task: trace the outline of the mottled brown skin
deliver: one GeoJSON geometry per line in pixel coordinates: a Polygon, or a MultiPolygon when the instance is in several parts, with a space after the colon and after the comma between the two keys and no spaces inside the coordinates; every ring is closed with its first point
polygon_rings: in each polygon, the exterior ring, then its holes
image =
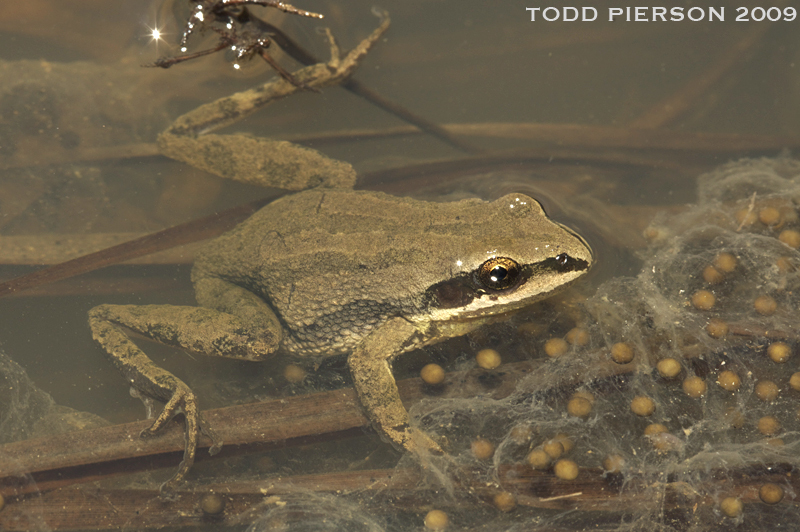
{"type": "MultiPolygon", "coordinates": [[[[186,416],[186,448],[178,473],[161,488],[167,490],[181,481],[193,463],[200,432],[213,439],[212,454],[222,445],[200,414],[196,397],[185,383],[156,365],[127,336],[126,329],[166,344],[203,354],[258,361],[281,349],[303,356],[324,357],[346,353],[360,403],[376,429],[395,445],[416,453],[442,452],[437,443],[412,426],[399,397],[390,362],[401,353],[461,334],[560,290],[587,272],[593,260],[589,247],[579,236],[547,218],[537,201],[522,195],[509,195],[492,202],[473,200],[449,203],[433,203],[350,189],[356,177],[352,167],[311,150],[280,142],[239,135],[210,135],[211,131],[229,125],[274,100],[300,90],[300,86],[281,78],[202,106],[182,116],[158,138],[162,153],[226,178],[292,190],[320,187],[276,200],[229,233],[210,243],[198,256],[192,274],[198,306],[136,305],[102,305],[90,310],[89,322],[94,336],[148,407],[156,399],[166,406],[142,436],[154,435],[179,410],[186,416]]],[[[304,87],[321,88],[345,80],[389,26],[387,17],[374,32],[343,57],[329,33],[332,60],[291,74],[304,87]]]]}
{"type": "Polygon", "coordinates": [[[391,359],[403,352],[468,332],[488,320],[548,296],[584,274],[592,263],[591,251],[580,237],[547,218],[538,203],[523,195],[506,196],[493,202],[470,200],[448,203],[433,203],[363,191],[328,189],[302,192],[276,201],[227,234],[207,245],[197,258],[192,275],[199,307],[171,306],[98,306],[89,313],[94,335],[140,394],[168,404],[145,435],[154,433],[180,408],[186,413],[187,454],[175,480],[181,480],[193,459],[199,430],[214,439],[214,434],[203,422],[189,386],[157,366],[130,341],[119,325],[163,343],[204,354],[259,361],[281,348],[301,356],[321,357],[349,353],[348,362],[360,401],[376,428],[394,444],[416,452],[441,450],[426,434],[412,428],[401,401],[391,371],[391,359]],[[510,257],[522,266],[520,282],[504,291],[481,288],[476,272],[490,257],[510,257]],[[553,258],[569,256],[567,268],[556,265],[553,258]]]}

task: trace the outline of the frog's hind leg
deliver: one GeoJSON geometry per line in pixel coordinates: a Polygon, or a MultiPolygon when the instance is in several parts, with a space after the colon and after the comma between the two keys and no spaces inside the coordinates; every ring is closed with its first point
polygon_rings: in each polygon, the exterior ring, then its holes
{"type": "Polygon", "coordinates": [[[233,313],[211,308],[163,305],[101,305],[89,311],[89,322],[94,338],[105,350],[130,384],[142,395],[165,403],[164,409],[155,419],[152,426],[142,432],[143,438],[155,434],[178,412],[184,412],[186,442],[184,456],[175,476],[162,486],[162,490],[168,490],[181,481],[193,464],[200,431],[213,440],[211,455],[218,451],[222,443],[200,414],[196,396],[185,383],[157,365],[129,338],[124,329],[130,330],[161,343],[205,354],[258,361],[276,350],[280,342],[280,332],[270,327],[278,321],[266,303],[250,292],[220,280],[211,280],[205,283],[207,289],[213,287],[212,293],[226,294],[220,297],[219,306],[228,310],[236,300],[239,304],[233,313]]]}

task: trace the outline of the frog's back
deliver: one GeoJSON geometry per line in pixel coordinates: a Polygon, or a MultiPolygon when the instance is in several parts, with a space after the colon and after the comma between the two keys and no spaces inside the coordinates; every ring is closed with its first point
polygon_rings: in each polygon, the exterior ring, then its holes
{"type": "MultiPolygon", "coordinates": [[[[554,257],[566,251],[589,259],[591,255],[583,240],[548,219],[537,202],[525,196],[508,196],[491,203],[476,199],[442,203],[420,201],[376,192],[327,189],[301,192],[270,203],[237,228],[209,244],[195,263],[194,279],[207,275],[224,279],[262,297],[277,314],[285,329],[284,346],[294,352],[316,355],[331,355],[349,352],[364,336],[387,320],[398,315],[419,324],[456,318],[460,306],[472,317],[503,312],[503,308],[519,307],[570,281],[583,273],[560,275],[554,257]],[[474,284],[474,272],[491,256],[515,257],[530,273],[535,266],[537,279],[528,282],[511,298],[501,298],[474,284]]],[[[586,259],[580,271],[589,267],[586,259]]]]}
{"type": "Polygon", "coordinates": [[[425,291],[442,274],[416,267],[430,262],[431,239],[444,241],[451,231],[440,227],[438,238],[429,231],[451,217],[441,211],[452,210],[456,222],[464,203],[457,210],[449,203],[431,203],[374,192],[345,190],[312,190],[284,197],[266,206],[232,231],[213,241],[205,248],[196,262],[195,276],[209,274],[223,278],[262,296],[279,316],[286,329],[285,348],[305,354],[328,355],[344,353],[352,349],[362,337],[388,318],[396,316],[413,316],[425,312],[425,291]]]}

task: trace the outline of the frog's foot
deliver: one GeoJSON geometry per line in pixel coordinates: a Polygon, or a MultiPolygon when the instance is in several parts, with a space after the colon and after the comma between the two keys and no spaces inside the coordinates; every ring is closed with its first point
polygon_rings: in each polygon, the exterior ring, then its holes
{"type": "Polygon", "coordinates": [[[199,436],[201,432],[211,439],[213,443],[209,450],[210,455],[216,454],[222,447],[222,442],[200,413],[196,397],[192,391],[185,385],[181,383],[174,392],[172,396],[152,425],[141,432],[139,437],[146,438],[155,436],[177,413],[182,412],[185,418],[185,442],[184,455],[176,473],[172,478],[162,485],[160,489],[162,493],[171,491],[180,484],[194,463],[199,436]]]}

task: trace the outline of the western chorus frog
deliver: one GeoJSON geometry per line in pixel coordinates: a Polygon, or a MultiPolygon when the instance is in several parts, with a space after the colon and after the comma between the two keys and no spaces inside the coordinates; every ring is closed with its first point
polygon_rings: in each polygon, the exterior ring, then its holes
{"type": "MultiPolygon", "coordinates": [[[[415,452],[440,451],[438,444],[413,426],[399,396],[391,368],[392,359],[404,352],[460,335],[561,290],[586,273],[593,263],[592,251],[581,237],[547,217],[539,203],[523,194],[507,195],[491,202],[472,199],[446,203],[427,202],[375,192],[321,187],[286,196],[269,204],[233,230],[208,244],[196,258],[192,274],[198,306],[141,305],[100,305],[89,312],[93,334],[141,397],[167,403],[145,434],[154,434],[179,410],[186,414],[186,453],[177,474],[168,484],[181,480],[192,464],[200,431],[214,439],[213,453],[220,445],[200,414],[195,396],[185,383],[156,365],[128,337],[122,327],[163,343],[204,354],[259,361],[280,349],[308,358],[346,354],[359,400],[376,429],[396,446],[415,452]]],[[[179,159],[208,162],[210,153],[225,156],[211,160],[212,167],[219,160],[237,162],[237,149],[264,149],[251,137],[177,135],[172,127],[160,141],[168,153],[173,142],[182,147],[179,159]]],[[[294,75],[313,87],[316,82],[300,72],[294,75]]]]}

